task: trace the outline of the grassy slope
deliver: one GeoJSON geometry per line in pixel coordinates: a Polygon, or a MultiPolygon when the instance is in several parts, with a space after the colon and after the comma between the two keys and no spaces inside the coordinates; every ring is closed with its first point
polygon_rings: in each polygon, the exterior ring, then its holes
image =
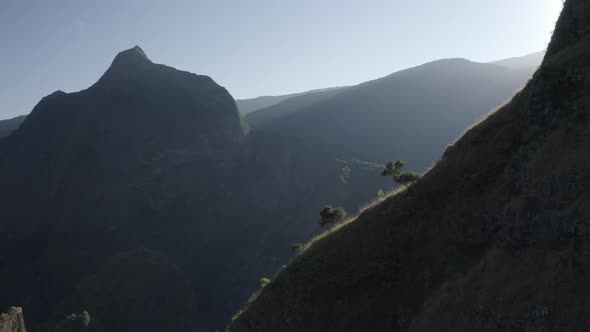
{"type": "Polygon", "coordinates": [[[590,25],[589,0],[568,0],[544,64],[527,87],[508,104],[470,130],[445,153],[443,160],[415,185],[413,193],[400,193],[367,210],[357,219],[316,241],[297,259],[277,275],[233,321],[231,331],[449,331],[515,331],[584,330],[590,328],[587,318],[590,313],[588,279],[589,198],[590,168],[588,119],[590,76],[590,48],[585,35],[590,25]]]}

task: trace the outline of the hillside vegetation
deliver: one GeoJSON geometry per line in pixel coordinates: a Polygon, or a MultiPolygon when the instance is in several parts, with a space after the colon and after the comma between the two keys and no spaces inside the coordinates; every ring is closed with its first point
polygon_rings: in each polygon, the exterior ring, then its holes
{"type": "Polygon", "coordinates": [[[407,192],[401,192],[366,210],[361,216],[315,241],[291,264],[278,273],[270,282],[233,320],[230,331],[522,331],[590,331],[590,255],[590,186],[590,130],[590,0],[567,0],[543,64],[526,87],[507,104],[467,132],[446,150],[443,159],[407,192]]]}

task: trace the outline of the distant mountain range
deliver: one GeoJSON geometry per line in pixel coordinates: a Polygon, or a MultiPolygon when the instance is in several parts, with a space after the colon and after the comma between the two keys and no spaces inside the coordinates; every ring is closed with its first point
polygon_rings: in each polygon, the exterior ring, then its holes
{"type": "Polygon", "coordinates": [[[393,158],[406,160],[414,169],[423,170],[439,159],[444,148],[461,134],[465,128],[484,116],[495,107],[507,100],[524,85],[536,70],[536,66],[515,69],[493,64],[477,63],[462,59],[450,59],[437,61],[395,73],[386,77],[348,88],[305,94],[285,100],[275,105],[247,114],[246,119],[253,130],[271,131],[281,135],[324,144],[343,147],[348,151],[348,158],[369,160],[381,163],[393,158]]]}
{"type": "MultiPolygon", "coordinates": [[[[332,90],[337,90],[347,88],[345,87],[335,87],[331,88],[318,89],[305,92],[274,96],[261,96],[256,98],[235,100],[242,115],[246,115],[258,110],[267,109],[284,101],[296,97],[309,94],[316,94],[332,90]]],[[[516,57],[490,62],[490,64],[495,64],[506,67],[510,69],[517,70],[521,69],[529,71],[533,70],[539,66],[543,60],[544,52],[539,52],[517,57],[516,57]]]]}
{"type": "MultiPolygon", "coordinates": [[[[244,116],[256,111],[262,111],[248,117],[251,124],[256,124],[270,120],[268,119],[279,117],[294,110],[302,108],[304,103],[307,105],[335,94],[337,91],[346,89],[348,87],[330,87],[332,88],[317,89],[304,92],[274,96],[264,96],[248,99],[240,99],[236,100],[239,112],[244,116]],[[288,100],[290,101],[274,109],[273,106],[288,100]],[[294,98],[306,95],[310,95],[309,98],[294,98]]],[[[490,62],[490,64],[495,64],[515,70],[524,70],[523,75],[535,68],[539,66],[544,56],[544,52],[538,52],[529,55],[490,62]]],[[[26,116],[20,116],[12,119],[0,120],[0,138],[6,136],[20,125],[26,116]]]]}

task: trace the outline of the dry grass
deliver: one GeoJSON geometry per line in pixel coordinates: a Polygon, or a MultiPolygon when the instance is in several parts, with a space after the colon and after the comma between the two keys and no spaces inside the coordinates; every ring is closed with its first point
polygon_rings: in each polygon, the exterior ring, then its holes
{"type": "MultiPolygon", "coordinates": [[[[405,187],[399,187],[390,190],[382,197],[369,202],[361,206],[356,214],[347,218],[343,221],[337,224],[314,237],[305,243],[296,255],[294,259],[296,259],[303,254],[315,244],[322,240],[327,238],[336,233],[344,227],[358,220],[359,216],[363,214],[366,211],[374,207],[388,199],[398,194],[407,190],[405,187]]],[[[249,304],[254,302],[264,289],[264,287],[261,287],[255,291],[254,291],[246,303],[232,318],[232,320],[236,319],[239,316],[246,310],[249,304]]],[[[271,281],[285,269],[288,265],[284,265],[272,276],[271,281]]]]}

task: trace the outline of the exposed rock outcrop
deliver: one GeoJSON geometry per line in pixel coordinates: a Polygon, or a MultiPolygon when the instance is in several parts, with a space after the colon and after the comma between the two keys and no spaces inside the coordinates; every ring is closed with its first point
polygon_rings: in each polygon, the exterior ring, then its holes
{"type": "Polygon", "coordinates": [[[11,307],[7,313],[0,314],[0,332],[26,332],[26,330],[23,315],[22,308],[16,307],[11,307]]]}

